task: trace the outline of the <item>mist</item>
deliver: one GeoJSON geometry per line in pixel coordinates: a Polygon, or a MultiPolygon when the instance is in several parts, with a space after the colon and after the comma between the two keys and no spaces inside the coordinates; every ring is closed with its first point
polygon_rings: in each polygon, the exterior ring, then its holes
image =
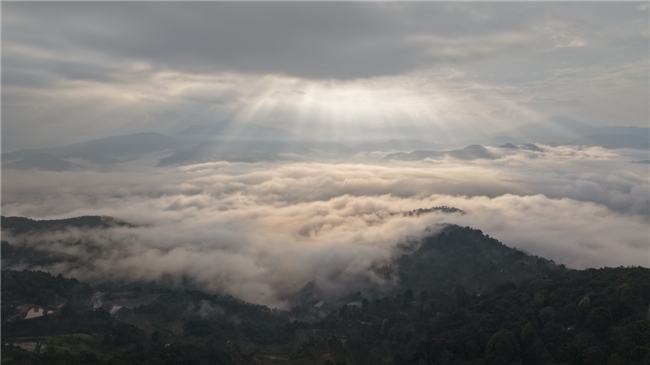
{"type": "Polygon", "coordinates": [[[2,239],[13,245],[31,248],[52,259],[39,264],[20,263],[13,269],[38,269],[94,283],[114,281],[192,287],[278,308],[289,308],[292,296],[311,282],[332,299],[370,286],[389,290],[400,279],[376,274],[446,223],[476,228],[508,245],[573,268],[639,265],[650,266],[649,81],[649,7],[641,3],[253,3],[9,2],[2,7],[2,216],[54,219],[90,215],[111,216],[131,225],[104,229],[81,229],[14,236],[4,229],[2,239]],[[403,213],[440,206],[454,207],[465,212],[437,210],[418,215],[403,213]]]}
{"type": "Polygon", "coordinates": [[[544,152],[489,149],[497,158],[490,160],[462,161],[450,158],[438,160],[374,162],[362,154],[356,157],[364,162],[334,161],[234,163],[224,161],[173,167],[147,167],[141,162],[117,166],[108,171],[81,170],[64,172],[3,170],[2,215],[47,219],[88,215],[112,216],[137,226],[98,230],[72,230],[27,237],[3,234],[3,240],[68,258],[46,267],[29,267],[93,282],[111,281],[180,283],[188,279],[201,290],[232,295],[243,300],[286,309],[290,297],[311,281],[332,298],[370,286],[389,288],[393,284],[375,273],[376,268],[388,266],[413,242],[426,234],[434,234],[438,223],[449,223],[478,228],[507,245],[576,268],[612,266],[648,266],[648,177],[646,164],[633,164],[619,152],[598,148],[558,147],[544,146],[544,152]],[[438,206],[459,208],[466,214],[437,211],[413,217],[400,213],[438,206]]]}

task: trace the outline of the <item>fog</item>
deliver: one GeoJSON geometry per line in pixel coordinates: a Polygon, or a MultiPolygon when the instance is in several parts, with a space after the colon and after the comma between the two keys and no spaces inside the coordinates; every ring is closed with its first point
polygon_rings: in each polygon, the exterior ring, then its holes
{"type": "Polygon", "coordinates": [[[371,286],[390,288],[394,283],[375,273],[445,222],[474,227],[512,247],[576,268],[628,265],[650,266],[649,130],[649,23],[647,3],[440,3],[299,3],[9,2],[2,6],[2,215],[45,219],[95,215],[111,216],[135,225],[98,230],[76,229],[24,237],[2,236],[13,245],[28,246],[56,259],[40,266],[18,265],[97,283],[111,280],[191,286],[279,308],[288,308],[291,296],[312,281],[327,295],[336,296],[371,286]],[[463,210],[466,214],[437,212],[407,216],[401,212],[446,205],[463,210]]]}
{"type": "Polygon", "coordinates": [[[649,267],[648,196],[649,182],[647,165],[631,163],[625,152],[593,148],[543,146],[544,152],[490,148],[494,160],[461,161],[449,158],[408,162],[398,161],[378,162],[377,155],[359,154],[353,160],[327,161],[238,163],[216,162],[176,167],[157,168],[143,160],[114,166],[110,171],[83,170],[62,172],[3,170],[2,215],[47,219],[91,215],[109,215],[138,226],[99,230],[75,230],[28,237],[2,236],[12,244],[27,245],[54,255],[66,255],[67,260],[45,267],[30,267],[94,282],[113,280],[178,283],[187,279],[202,290],[229,294],[248,301],[281,308],[288,307],[288,298],[313,280],[328,295],[341,295],[371,285],[390,287],[372,268],[391,265],[391,260],[404,252],[404,243],[435,232],[424,230],[438,223],[452,223],[477,228],[508,245],[574,268],[638,265],[649,267]],[[467,214],[435,212],[412,217],[397,213],[437,206],[449,206],[464,210],[467,214]]]}

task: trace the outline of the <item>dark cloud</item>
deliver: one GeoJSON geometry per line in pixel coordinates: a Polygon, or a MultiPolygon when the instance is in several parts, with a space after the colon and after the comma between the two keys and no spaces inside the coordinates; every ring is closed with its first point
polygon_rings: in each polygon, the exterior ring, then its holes
{"type": "MultiPolygon", "coordinates": [[[[648,35],[635,33],[644,25],[645,14],[634,7],[617,4],[486,4],[416,3],[405,4],[343,3],[198,3],[9,3],[4,12],[4,36],[11,45],[18,44],[34,46],[57,53],[68,51],[74,56],[80,53],[147,62],[156,67],[204,73],[227,71],[264,74],[277,73],[300,77],[345,79],[398,74],[439,63],[468,61],[504,52],[509,54],[523,48],[545,57],[549,54],[542,49],[530,49],[542,45],[550,47],[575,48],[612,39],[606,46],[626,47],[626,52],[608,53],[608,57],[620,58],[643,53],[643,47],[636,49],[648,35]]],[[[588,57],[576,57],[575,53],[571,58],[559,57],[571,63],[598,62],[588,57]]],[[[599,49],[589,46],[592,53],[599,49]]]]}
{"type": "Polygon", "coordinates": [[[381,128],[395,134],[419,126],[429,135],[457,136],[478,131],[491,132],[560,114],[597,124],[646,125],[648,118],[648,10],[629,3],[258,3],[201,2],[195,3],[44,3],[8,3],[4,8],[2,53],[4,150],[82,142],[81,135],[95,137],[149,131],[179,131],[190,125],[222,120],[251,121],[314,134],[340,132],[330,139],[381,128]],[[46,138],[28,133],[34,130],[42,131],[46,138]]]}
{"type": "Polygon", "coordinates": [[[260,73],[279,73],[308,78],[356,78],[400,73],[438,62],[454,62],[481,57],[522,44],[522,40],[508,40],[508,34],[531,31],[525,19],[510,16],[489,5],[472,6],[447,4],[295,3],[83,3],[59,4],[43,3],[39,4],[14,4],[7,7],[5,17],[16,17],[6,26],[5,36],[14,42],[21,41],[58,51],[71,48],[139,61],[146,61],[158,67],[197,72],[234,71],[260,73]],[[38,29],[32,26],[39,21],[38,29]],[[58,41],[51,39],[56,34],[58,41]]]}

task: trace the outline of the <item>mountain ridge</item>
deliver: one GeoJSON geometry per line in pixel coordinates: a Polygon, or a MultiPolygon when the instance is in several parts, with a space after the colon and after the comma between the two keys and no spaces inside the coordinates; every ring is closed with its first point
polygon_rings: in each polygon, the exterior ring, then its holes
{"type": "MultiPolygon", "coordinates": [[[[9,365],[31,363],[66,364],[208,364],[216,362],[232,365],[323,364],[451,364],[498,365],[523,363],[533,365],[560,364],[598,364],[605,358],[610,364],[645,365],[650,358],[650,269],[628,267],[574,270],[506,246],[477,229],[453,225],[429,226],[429,234],[420,242],[410,242],[392,267],[377,268],[379,274],[399,276],[399,285],[373,296],[368,292],[352,293],[330,304],[322,303],[316,283],[305,285],[305,292],[317,294],[303,305],[284,311],[242,301],[227,295],[212,294],[181,287],[169,288],[135,283],[123,284],[90,284],[40,271],[8,270],[4,258],[14,247],[3,240],[2,300],[2,362],[9,365]]],[[[3,229],[11,230],[19,223],[72,226],[83,226],[87,219],[103,230],[102,217],[93,216],[49,221],[36,221],[25,218],[2,217],[3,229]]]]}

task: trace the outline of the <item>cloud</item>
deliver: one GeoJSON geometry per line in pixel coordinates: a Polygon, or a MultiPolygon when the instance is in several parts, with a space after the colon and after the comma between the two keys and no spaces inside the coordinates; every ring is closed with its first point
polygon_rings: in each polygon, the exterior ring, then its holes
{"type": "Polygon", "coordinates": [[[595,32],[607,35],[604,40],[636,33],[643,25],[643,14],[637,11],[634,5],[606,4],[467,4],[423,3],[401,4],[345,3],[197,3],[191,4],[155,3],[10,4],[5,12],[6,35],[10,41],[36,45],[45,50],[66,48],[98,55],[148,63],[156,67],[203,73],[226,71],[263,74],[283,74],[303,78],[348,79],[400,74],[436,63],[467,61],[529,47],[532,41],[540,45],[547,38],[549,47],[567,44],[567,40],[585,38],[591,42],[595,32]],[[602,21],[595,26],[589,20],[602,21]]]}
{"type": "MultiPolygon", "coordinates": [[[[597,148],[545,147],[545,152],[492,150],[500,159],[464,162],[452,159],[383,164],[315,162],[254,164],[217,162],[158,170],[133,163],[108,172],[82,171],[64,173],[46,172],[3,171],[2,214],[47,218],[87,215],[108,215],[141,225],[136,228],[116,228],[99,232],[75,230],[39,237],[29,237],[26,244],[49,253],[77,258],[42,268],[93,282],[104,280],[177,281],[187,277],[203,290],[226,293],[253,302],[285,308],[289,297],[312,280],[332,296],[373,284],[388,287],[392,284],[374,273],[373,268],[388,264],[402,252],[404,240],[421,238],[427,226],[443,222],[474,226],[509,245],[577,268],[628,265],[648,266],[648,168],[628,161],[617,152],[597,148]],[[467,214],[432,213],[410,218],[390,213],[444,205],[463,209],[467,214]]],[[[12,243],[24,244],[21,237],[9,237],[12,243]]]]}
{"type": "MultiPolygon", "coordinates": [[[[6,3],[2,10],[2,142],[3,150],[57,146],[112,135],[149,131],[175,133],[191,125],[228,121],[234,124],[248,122],[285,128],[303,139],[327,140],[388,138],[416,138],[440,142],[465,140],[560,115],[596,124],[648,126],[648,7],[627,3],[479,3],[106,3],[6,3]]],[[[360,154],[349,160],[249,164],[218,162],[180,167],[154,168],[156,156],[113,166],[103,171],[45,172],[3,170],[2,179],[2,214],[49,218],[94,214],[114,216],[142,226],[96,232],[73,230],[50,237],[33,237],[26,243],[55,255],[77,258],[42,268],[88,280],[117,279],[165,281],[188,277],[205,290],[224,292],[254,302],[284,307],[288,297],[312,280],[332,295],[371,283],[389,286],[371,268],[391,262],[408,236],[417,239],[428,225],[442,221],[474,226],[506,243],[575,267],[631,265],[648,265],[647,227],[650,214],[647,166],[631,164],[630,151],[544,146],[544,152],[489,149],[496,159],[462,162],[452,159],[378,163],[379,154],[360,154]],[[430,214],[410,218],[390,213],[447,204],[467,211],[466,215],[430,214]]]]}
{"type": "Polygon", "coordinates": [[[190,125],[225,120],[253,122],[289,128],[293,132],[312,131],[311,135],[333,134],[333,138],[381,129],[394,134],[416,127],[422,136],[463,137],[477,131],[494,132],[560,114],[595,123],[646,126],[648,119],[648,18],[635,4],[575,3],[542,4],[370,3],[203,3],[10,3],[3,10],[3,146],[4,150],[66,144],[109,135],[149,131],[176,132],[190,125]]]}
{"type": "Polygon", "coordinates": [[[259,74],[278,73],[307,78],[330,78],[345,79],[396,74],[415,69],[432,62],[453,62],[487,56],[524,43],[528,26],[522,18],[511,18],[490,6],[469,7],[455,4],[370,4],[274,3],[240,4],[228,3],[163,4],[65,4],[15,5],[7,8],[7,31],[10,39],[24,41],[49,48],[54,47],[74,48],[134,61],[144,61],[158,67],[204,73],[219,71],[234,71],[259,74]],[[55,43],[32,27],[37,20],[41,28],[58,35],[60,40],[55,43]]]}

